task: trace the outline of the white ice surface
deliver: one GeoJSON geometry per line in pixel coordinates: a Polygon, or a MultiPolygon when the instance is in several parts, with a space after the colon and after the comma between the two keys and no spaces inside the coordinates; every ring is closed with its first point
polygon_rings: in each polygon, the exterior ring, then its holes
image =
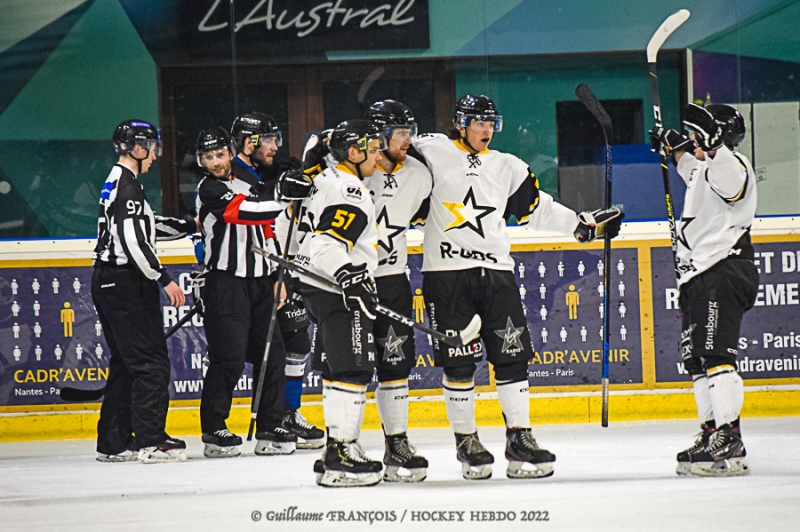
{"type": "MultiPolygon", "coordinates": [[[[230,459],[203,459],[200,438],[187,438],[189,459],[186,463],[151,465],[135,463],[107,464],[94,461],[94,441],[84,440],[0,444],[0,530],[74,531],[111,530],[183,531],[276,530],[284,531],[421,530],[574,530],[598,532],[607,530],[800,531],[800,417],[745,419],[742,424],[752,474],[747,477],[714,479],[675,476],[675,454],[690,444],[697,425],[692,420],[616,423],[605,429],[596,424],[534,426],[534,433],[541,444],[557,454],[555,477],[535,480],[510,480],[505,477],[504,436],[502,427],[479,428],[481,439],[495,456],[494,477],[488,481],[463,481],[455,455],[453,437],[449,429],[411,429],[411,440],[430,461],[428,480],[420,484],[380,484],[372,488],[326,489],[314,485],[312,463],[319,451],[307,451],[281,457],[252,456],[252,443],[245,442],[246,456],[230,459]],[[395,523],[339,522],[252,522],[251,512],[280,511],[293,505],[303,512],[395,511],[395,523]],[[464,511],[464,523],[411,521],[412,511],[464,511]],[[470,522],[470,511],[516,511],[515,522],[470,522]],[[548,511],[549,522],[520,522],[522,510],[548,511]]],[[[382,433],[367,430],[361,435],[365,449],[374,459],[382,457],[382,433]]]]}

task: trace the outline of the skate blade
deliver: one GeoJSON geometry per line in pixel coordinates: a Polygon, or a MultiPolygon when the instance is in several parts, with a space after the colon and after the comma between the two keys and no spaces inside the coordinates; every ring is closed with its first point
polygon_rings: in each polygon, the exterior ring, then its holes
{"type": "Polygon", "coordinates": [[[271,455],[288,455],[294,453],[296,449],[296,442],[275,442],[267,440],[258,440],[254,451],[256,455],[264,456],[271,455]]]}
{"type": "Polygon", "coordinates": [[[108,455],[100,453],[96,454],[96,460],[100,462],[107,463],[115,463],[130,462],[134,462],[138,460],[138,453],[134,452],[121,454],[113,455],[108,455]]]}
{"type": "Polygon", "coordinates": [[[183,449],[171,449],[171,450],[152,453],[145,450],[140,450],[138,457],[138,460],[143,463],[150,464],[158,463],[181,462],[186,462],[187,457],[183,449]]]}
{"type": "Polygon", "coordinates": [[[427,468],[416,468],[410,469],[387,465],[384,471],[383,480],[386,482],[421,482],[427,478],[427,468]]]}
{"type": "Polygon", "coordinates": [[[237,446],[224,447],[211,444],[205,444],[204,455],[207,458],[223,458],[236,457],[241,455],[241,449],[237,446]]]}
{"type": "Polygon", "coordinates": [[[298,441],[295,448],[299,450],[318,449],[322,448],[325,444],[325,438],[315,439],[310,439],[306,440],[298,437],[298,441]]]}
{"type": "Polygon", "coordinates": [[[319,485],[326,487],[330,487],[339,488],[372,486],[378,484],[381,480],[381,472],[371,473],[352,473],[341,471],[326,470],[319,481],[319,485]]]}
{"type": "Polygon", "coordinates": [[[506,473],[508,478],[516,479],[537,478],[543,478],[551,476],[554,474],[554,469],[553,462],[546,462],[535,464],[527,462],[513,461],[509,461],[506,473]]]}
{"type": "Polygon", "coordinates": [[[462,477],[468,480],[483,480],[490,479],[492,475],[492,468],[491,464],[471,466],[465,463],[462,463],[462,477]]]}
{"type": "Polygon", "coordinates": [[[743,458],[735,458],[714,462],[700,462],[692,464],[690,473],[696,476],[709,477],[718,477],[745,476],[750,474],[750,469],[747,461],[743,458]]]}
{"type": "Polygon", "coordinates": [[[676,473],[680,476],[687,476],[691,475],[692,462],[678,462],[676,469],[676,473]]]}

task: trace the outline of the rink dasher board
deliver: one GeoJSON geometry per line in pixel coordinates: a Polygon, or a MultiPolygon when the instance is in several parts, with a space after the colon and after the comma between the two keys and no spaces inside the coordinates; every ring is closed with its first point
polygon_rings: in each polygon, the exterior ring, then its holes
{"type": "MultiPolygon", "coordinates": [[[[61,386],[92,388],[103,386],[107,373],[108,353],[89,294],[92,267],[88,258],[93,240],[0,242],[0,412],[51,409],[61,411],[78,405],[67,405],[57,396],[61,386]],[[70,337],[62,321],[66,302],[75,313],[70,337]],[[62,349],[59,361],[55,350],[62,349]]],[[[600,244],[581,245],[549,235],[533,239],[530,231],[510,229],[515,267],[514,274],[520,288],[535,352],[528,368],[531,393],[591,392],[598,389],[601,369],[600,264],[602,249],[600,244]],[[577,315],[571,318],[566,296],[571,292],[578,293],[577,315]]],[[[677,349],[680,332],[668,240],[624,228],[622,237],[614,242],[612,257],[611,334],[611,377],[613,390],[652,390],[690,387],[689,377],[683,373],[677,349]]],[[[739,368],[748,385],[800,384],[800,328],[793,330],[791,316],[797,311],[800,258],[800,235],[753,233],[761,274],[759,302],[743,321],[739,368]]],[[[170,390],[172,401],[195,403],[200,396],[206,344],[200,317],[196,317],[168,341],[173,368],[170,390]]],[[[409,381],[413,396],[439,395],[441,370],[432,366],[433,352],[426,335],[417,334],[416,366],[409,381]]],[[[198,268],[185,243],[169,242],[158,250],[174,279],[188,290],[188,274],[198,268]]],[[[421,287],[421,245],[412,233],[409,260],[412,291],[421,287]]],[[[310,372],[304,382],[305,399],[314,401],[321,392],[319,376],[310,372]]],[[[484,362],[476,374],[477,391],[493,390],[492,374],[484,362]]],[[[163,322],[166,328],[188,310],[168,307],[162,293],[163,322]]],[[[248,397],[252,382],[247,368],[235,396],[248,397]]],[[[775,225],[774,218],[761,225],[775,225]]]]}

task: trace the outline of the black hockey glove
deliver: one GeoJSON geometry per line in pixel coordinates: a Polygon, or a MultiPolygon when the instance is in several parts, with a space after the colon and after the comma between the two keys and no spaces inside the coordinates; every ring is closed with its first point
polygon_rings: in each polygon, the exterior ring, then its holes
{"type": "Polygon", "coordinates": [[[320,133],[311,133],[304,148],[303,155],[303,169],[308,170],[318,167],[318,174],[327,168],[326,157],[330,152],[328,145],[329,136],[332,130],[326,130],[320,133]]]}
{"type": "Polygon", "coordinates": [[[685,127],[695,133],[695,140],[698,146],[704,151],[716,150],[723,146],[722,133],[722,129],[710,112],[703,107],[690,103],[684,109],[684,114],[683,123],[685,127]]]}
{"type": "Polygon", "coordinates": [[[369,319],[376,320],[375,310],[378,302],[376,287],[365,265],[357,265],[347,264],[339,269],[334,275],[341,288],[344,301],[346,308],[351,311],[361,310],[369,319]]]}
{"type": "Polygon", "coordinates": [[[302,162],[297,158],[293,156],[288,156],[281,159],[278,165],[279,174],[288,171],[286,170],[298,169],[302,169],[302,162]]]}
{"type": "Polygon", "coordinates": [[[696,147],[694,141],[688,137],[675,130],[670,129],[666,129],[662,127],[655,127],[649,131],[651,147],[651,151],[657,153],[661,153],[662,149],[666,155],[671,156],[674,151],[681,151],[693,153],[696,147]]]}
{"type": "Polygon", "coordinates": [[[276,188],[276,193],[279,200],[284,201],[302,200],[307,197],[310,193],[313,183],[312,179],[303,173],[302,169],[292,169],[286,171],[279,176],[276,188]]]}
{"type": "Polygon", "coordinates": [[[619,233],[621,226],[621,222],[624,217],[624,213],[616,207],[611,207],[613,208],[582,212],[578,215],[579,221],[578,225],[574,232],[575,239],[582,243],[590,242],[598,238],[602,238],[607,233],[611,239],[615,238],[619,233]]]}
{"type": "Polygon", "coordinates": [[[294,277],[286,274],[284,278],[286,290],[286,298],[283,303],[292,303],[300,307],[304,307],[302,294],[300,292],[300,281],[299,277],[294,277]]]}
{"type": "Polygon", "coordinates": [[[205,284],[205,272],[192,272],[190,275],[190,284],[195,305],[199,307],[198,313],[202,316],[204,316],[205,308],[203,297],[205,284]]]}

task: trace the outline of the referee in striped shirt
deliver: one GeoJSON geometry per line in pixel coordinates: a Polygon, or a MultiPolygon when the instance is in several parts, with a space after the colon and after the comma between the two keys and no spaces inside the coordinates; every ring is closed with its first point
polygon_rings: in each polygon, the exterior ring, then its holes
{"type": "MultiPolygon", "coordinates": [[[[216,127],[201,131],[197,141],[197,162],[207,173],[198,186],[196,201],[203,237],[205,284],[203,297],[205,310],[204,323],[208,347],[209,366],[205,376],[200,409],[205,456],[211,458],[239,456],[242,439],[228,430],[226,421],[230,413],[233,392],[247,361],[253,365],[253,376],[259,375],[266,343],[273,302],[273,264],[250,250],[253,245],[274,250],[274,235],[270,226],[279,213],[288,205],[288,200],[305,198],[312,186],[301,170],[285,172],[278,179],[275,195],[282,202],[260,196],[255,179],[243,172],[233,171],[234,146],[230,135],[222,128],[216,127]]],[[[283,427],[285,349],[277,327],[272,340],[256,421],[256,454],[289,454],[295,450],[296,437],[283,427]]],[[[267,142],[256,134],[254,142],[267,142]]]]}
{"type": "Polygon", "coordinates": [[[154,215],[137,175],[146,173],[161,151],[159,132],[152,124],[137,120],[128,120],[117,126],[112,139],[119,158],[102,188],[99,207],[98,238],[93,258],[92,296],[111,353],[106,391],[98,423],[97,460],[107,462],[138,460],[145,462],[185,460],[185,443],[166,434],[165,425],[169,401],[169,381],[171,368],[162,322],[159,283],[175,307],[185,304],[185,294],[170,277],[156,255],[155,240],[176,240],[196,230],[195,223],[154,215]]]}

